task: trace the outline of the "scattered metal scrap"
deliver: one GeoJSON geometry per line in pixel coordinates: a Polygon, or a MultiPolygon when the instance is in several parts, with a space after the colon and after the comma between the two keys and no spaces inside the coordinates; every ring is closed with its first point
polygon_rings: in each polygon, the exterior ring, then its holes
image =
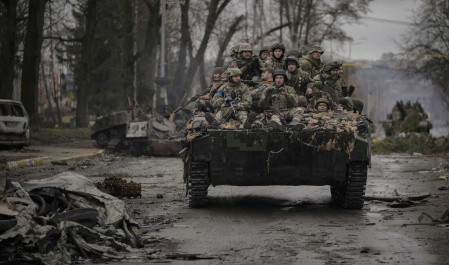
{"type": "Polygon", "coordinates": [[[447,207],[443,212],[440,217],[436,219],[434,218],[429,214],[425,212],[422,212],[420,216],[418,218],[418,223],[403,224],[403,226],[418,225],[441,225],[448,226],[449,224],[449,207],[447,207]],[[422,222],[426,216],[428,218],[432,221],[430,222],[422,223],[424,222],[422,222]]]}
{"type": "Polygon", "coordinates": [[[110,194],[117,197],[141,197],[141,184],[135,182],[131,180],[129,182],[122,178],[116,176],[112,176],[104,179],[104,181],[95,183],[96,187],[103,192],[110,194]]]}
{"type": "Polygon", "coordinates": [[[31,262],[49,264],[68,264],[77,259],[118,259],[129,258],[126,253],[132,253],[133,257],[142,259],[150,254],[148,251],[135,249],[143,247],[138,224],[129,217],[123,201],[98,190],[92,182],[84,176],[70,172],[64,172],[53,177],[40,180],[27,182],[23,186],[16,182],[7,181],[3,192],[0,192],[0,261],[27,260],[31,262]]]}
{"type": "Polygon", "coordinates": [[[411,206],[415,204],[415,202],[421,201],[431,196],[431,194],[429,193],[414,194],[400,195],[395,189],[395,196],[383,196],[365,195],[364,198],[366,201],[375,200],[389,202],[388,206],[394,208],[403,208],[411,206]]]}

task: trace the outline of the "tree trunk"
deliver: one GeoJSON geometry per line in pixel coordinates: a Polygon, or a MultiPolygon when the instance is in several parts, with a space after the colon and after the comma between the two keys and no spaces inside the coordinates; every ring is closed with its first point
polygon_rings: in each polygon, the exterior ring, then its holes
{"type": "Polygon", "coordinates": [[[217,67],[222,67],[224,62],[223,54],[228,46],[230,41],[235,33],[239,30],[239,25],[243,19],[245,15],[242,15],[235,19],[235,20],[229,28],[224,40],[222,41],[220,45],[217,59],[215,65],[217,67]]]}
{"type": "Polygon", "coordinates": [[[231,0],[226,0],[218,7],[219,0],[211,0],[209,4],[208,12],[208,16],[206,20],[206,26],[202,41],[194,58],[190,62],[184,77],[183,87],[185,91],[189,90],[192,83],[193,79],[187,77],[191,77],[195,76],[197,70],[200,63],[204,60],[204,56],[207,46],[210,37],[216,21],[223,10],[230,1],[231,0]]]}
{"type": "MultiPolygon", "coordinates": [[[[176,80],[176,85],[174,81],[172,84],[172,90],[175,90],[176,86],[183,83],[184,75],[186,69],[187,59],[187,52],[189,45],[191,42],[191,38],[189,24],[189,16],[188,11],[189,13],[190,0],[186,0],[184,4],[180,4],[181,10],[181,36],[177,64],[176,71],[174,76],[174,80],[176,80]]],[[[182,91],[183,93],[188,92],[186,91],[182,91]]]]}
{"type": "Polygon", "coordinates": [[[13,93],[13,83],[15,75],[14,64],[14,60],[16,52],[16,18],[17,0],[4,0],[3,2],[6,7],[6,14],[5,18],[4,29],[5,33],[2,42],[2,48],[0,58],[0,68],[1,72],[0,81],[0,99],[12,99],[13,93]]]}
{"type": "Polygon", "coordinates": [[[29,115],[30,121],[30,127],[32,131],[38,130],[38,86],[39,66],[41,55],[42,35],[44,20],[44,13],[47,0],[35,0],[29,2],[29,8],[27,26],[27,30],[25,40],[23,65],[22,76],[22,101],[29,115]]]}
{"type": "MultiPolygon", "coordinates": [[[[45,90],[46,98],[47,98],[49,113],[52,121],[55,125],[57,122],[55,117],[51,100],[50,93],[46,79],[45,70],[43,63],[42,62],[40,63],[41,69],[41,82],[43,85],[45,90]]],[[[52,81],[52,76],[51,79],[52,81]]]]}
{"type": "Polygon", "coordinates": [[[88,93],[89,87],[91,83],[90,79],[91,71],[91,54],[92,46],[94,39],[96,25],[97,5],[96,0],[88,0],[87,5],[86,24],[86,28],[82,42],[80,68],[79,75],[79,85],[77,91],[77,99],[76,122],[76,126],[82,128],[88,126],[88,93]]]}

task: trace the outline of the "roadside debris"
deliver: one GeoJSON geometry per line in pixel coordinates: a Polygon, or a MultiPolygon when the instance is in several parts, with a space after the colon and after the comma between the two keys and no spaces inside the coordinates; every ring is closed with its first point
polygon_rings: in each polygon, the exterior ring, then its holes
{"type": "Polygon", "coordinates": [[[403,224],[402,226],[417,225],[444,225],[445,227],[449,226],[449,207],[447,207],[443,212],[439,218],[434,218],[429,214],[425,212],[422,212],[420,216],[418,218],[418,223],[403,224]],[[426,223],[422,222],[426,217],[432,221],[426,223]]]}
{"type": "Polygon", "coordinates": [[[135,182],[131,180],[129,182],[122,178],[116,176],[112,176],[104,179],[104,181],[95,183],[96,187],[103,192],[110,194],[117,197],[141,197],[141,184],[135,182]]]}
{"type": "Polygon", "coordinates": [[[53,264],[68,264],[79,259],[124,259],[130,253],[141,258],[149,253],[136,249],[144,246],[140,236],[138,223],[132,220],[128,214],[123,201],[98,190],[92,182],[84,176],[70,172],[64,172],[49,178],[27,182],[23,186],[16,182],[6,181],[4,191],[0,191],[0,261],[28,260],[36,263],[53,264]]]}
{"type": "Polygon", "coordinates": [[[419,194],[411,194],[405,195],[387,196],[383,196],[365,195],[364,198],[366,200],[376,200],[388,202],[401,201],[420,201],[425,199],[431,196],[431,194],[429,193],[423,193],[419,194]]]}

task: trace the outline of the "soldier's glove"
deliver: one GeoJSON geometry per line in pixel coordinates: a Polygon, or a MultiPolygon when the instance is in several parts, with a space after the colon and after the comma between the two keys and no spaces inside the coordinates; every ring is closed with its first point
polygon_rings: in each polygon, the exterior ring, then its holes
{"type": "Polygon", "coordinates": [[[348,96],[350,96],[350,98],[355,90],[355,87],[352,85],[349,86],[348,96]]]}
{"type": "Polygon", "coordinates": [[[322,89],[323,85],[324,84],[320,81],[315,81],[313,86],[319,89],[322,89]]]}
{"type": "Polygon", "coordinates": [[[343,97],[347,97],[348,95],[348,90],[347,86],[342,86],[342,95],[343,97]]]}

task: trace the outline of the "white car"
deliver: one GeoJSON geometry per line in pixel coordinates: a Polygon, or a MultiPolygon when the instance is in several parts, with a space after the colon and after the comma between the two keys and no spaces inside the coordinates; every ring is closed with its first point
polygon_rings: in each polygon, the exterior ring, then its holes
{"type": "Polygon", "coordinates": [[[29,144],[29,117],[22,103],[18,101],[10,100],[6,100],[0,99],[0,146],[15,146],[22,147],[29,144]]]}

